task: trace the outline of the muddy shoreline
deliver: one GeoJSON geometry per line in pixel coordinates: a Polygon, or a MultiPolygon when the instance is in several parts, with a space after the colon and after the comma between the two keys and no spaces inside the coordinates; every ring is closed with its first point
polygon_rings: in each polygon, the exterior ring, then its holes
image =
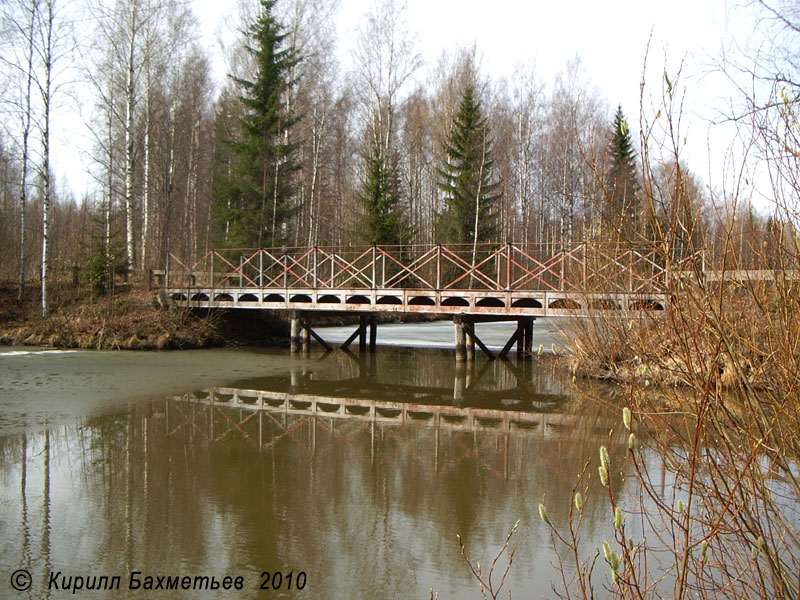
{"type": "Polygon", "coordinates": [[[0,290],[0,345],[41,346],[64,348],[120,350],[148,350],[193,349],[240,345],[279,346],[288,345],[288,328],[284,322],[268,315],[258,315],[245,320],[233,311],[201,312],[177,309],[160,302],[156,292],[136,289],[121,292],[112,297],[95,298],[64,294],[60,297],[47,317],[41,317],[36,298],[18,301],[14,290],[0,290]]]}
{"type": "MultiPolygon", "coordinates": [[[[92,297],[66,290],[59,293],[49,316],[41,317],[37,294],[30,294],[23,302],[18,301],[16,289],[0,288],[0,345],[29,346],[47,346],[55,348],[121,350],[155,350],[194,349],[238,346],[289,347],[289,321],[277,313],[261,311],[218,310],[212,311],[179,309],[160,299],[157,292],[133,287],[119,292],[112,297],[92,297]]],[[[344,315],[340,317],[319,317],[318,325],[343,325],[357,322],[357,318],[344,315]]],[[[410,317],[406,322],[418,322],[432,319],[410,317]]],[[[386,318],[381,322],[400,322],[400,318],[386,318]]]]}

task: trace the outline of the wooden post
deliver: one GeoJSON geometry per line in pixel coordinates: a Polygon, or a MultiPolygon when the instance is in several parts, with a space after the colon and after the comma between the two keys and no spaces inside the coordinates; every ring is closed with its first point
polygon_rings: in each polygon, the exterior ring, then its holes
{"type": "Polygon", "coordinates": [[[524,317],[519,319],[518,320],[518,328],[519,334],[517,342],[517,353],[518,359],[530,359],[532,355],[533,323],[536,318],[524,317]]]}
{"type": "Polygon", "coordinates": [[[634,263],[633,256],[633,250],[628,250],[629,258],[629,293],[633,293],[633,261],[634,263]]]}
{"type": "Polygon", "coordinates": [[[507,251],[506,260],[506,284],[505,289],[511,291],[511,270],[512,250],[512,246],[510,242],[506,245],[506,253],[507,251]]]}
{"type": "Polygon", "coordinates": [[[376,353],[377,331],[377,314],[372,314],[369,318],[369,326],[370,330],[369,349],[370,353],[376,353]]]}
{"type": "Polygon", "coordinates": [[[522,348],[523,358],[527,359],[531,358],[532,354],[533,332],[533,327],[535,318],[525,318],[523,326],[523,335],[522,348]]]}
{"type": "Polygon", "coordinates": [[[368,315],[364,314],[360,314],[359,335],[359,350],[360,354],[366,353],[367,348],[367,333],[368,315]]]}
{"type": "Polygon", "coordinates": [[[587,291],[587,245],[586,247],[587,242],[584,241],[582,245],[582,278],[583,282],[582,287],[582,291],[587,291]]]}
{"type": "Polygon", "coordinates": [[[473,321],[467,319],[467,323],[465,324],[466,340],[466,359],[468,363],[474,362],[475,358],[475,334],[474,329],[475,325],[473,321]]]}
{"type": "Polygon", "coordinates": [[[438,293],[441,288],[441,244],[437,244],[436,265],[436,274],[435,289],[438,293]]]}
{"type": "Polygon", "coordinates": [[[297,311],[292,311],[290,314],[290,354],[297,354],[300,350],[300,345],[301,341],[300,334],[300,317],[297,311]]]}
{"type": "Polygon", "coordinates": [[[312,274],[313,272],[312,278],[313,286],[316,290],[319,286],[318,281],[319,281],[318,272],[318,249],[315,245],[312,256],[313,257],[312,264],[312,274]]]}
{"type": "Polygon", "coordinates": [[[525,331],[524,327],[523,318],[517,319],[516,339],[517,357],[518,361],[522,356],[524,345],[524,341],[525,331]]]}
{"type": "Polygon", "coordinates": [[[454,315],[453,321],[454,323],[455,345],[456,362],[458,363],[466,360],[466,336],[465,327],[461,315],[454,315]]]}
{"type": "Polygon", "coordinates": [[[371,287],[374,291],[377,287],[377,279],[376,281],[377,274],[377,264],[376,266],[377,258],[377,247],[374,243],[372,249],[372,259],[371,263],[372,269],[372,274],[371,287]]]}
{"type": "Polygon", "coordinates": [[[304,354],[310,354],[310,335],[309,330],[305,327],[301,328],[302,352],[304,354]]]}
{"type": "Polygon", "coordinates": [[[464,394],[466,387],[466,364],[462,361],[457,364],[455,373],[454,384],[454,391],[453,398],[455,407],[463,404],[464,394]]]}
{"type": "Polygon", "coordinates": [[[209,296],[210,300],[214,301],[214,291],[215,287],[214,272],[214,265],[215,251],[210,252],[210,264],[209,268],[210,280],[211,292],[209,296]]]}

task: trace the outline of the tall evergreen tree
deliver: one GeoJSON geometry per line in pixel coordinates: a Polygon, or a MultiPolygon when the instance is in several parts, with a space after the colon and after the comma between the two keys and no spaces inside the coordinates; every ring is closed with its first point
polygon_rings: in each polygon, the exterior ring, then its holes
{"type": "Polygon", "coordinates": [[[367,161],[367,169],[363,192],[360,198],[365,211],[365,216],[360,236],[366,243],[382,245],[401,245],[409,242],[411,235],[400,206],[401,195],[396,166],[386,157],[379,143],[373,142],[372,151],[367,161]]]}
{"type": "Polygon", "coordinates": [[[437,236],[442,242],[469,243],[496,240],[499,231],[497,223],[497,203],[501,195],[497,191],[499,186],[493,175],[492,141],[489,135],[487,120],[482,115],[481,104],[476,95],[474,86],[470,84],[464,90],[457,114],[454,116],[450,133],[444,145],[446,162],[438,171],[440,177],[439,188],[444,193],[445,209],[438,217],[437,236]]]}
{"type": "Polygon", "coordinates": [[[639,188],[636,173],[636,159],[627,122],[620,104],[614,118],[608,152],[608,177],[606,185],[607,200],[604,218],[605,224],[614,235],[622,236],[629,241],[633,240],[641,225],[641,208],[638,196],[639,188]]]}
{"type": "Polygon", "coordinates": [[[293,49],[284,45],[285,36],[281,26],[273,15],[275,0],[260,0],[260,15],[247,32],[246,48],[256,64],[256,74],[253,80],[233,78],[244,92],[240,99],[244,108],[244,115],[240,120],[240,138],[230,142],[236,160],[229,174],[222,174],[217,188],[216,209],[217,218],[224,231],[224,242],[229,245],[254,246],[277,245],[283,242],[285,225],[291,213],[295,189],[294,172],[298,169],[294,155],[295,146],[290,141],[289,131],[298,120],[284,108],[283,99],[295,83],[289,77],[298,59],[293,49]]]}

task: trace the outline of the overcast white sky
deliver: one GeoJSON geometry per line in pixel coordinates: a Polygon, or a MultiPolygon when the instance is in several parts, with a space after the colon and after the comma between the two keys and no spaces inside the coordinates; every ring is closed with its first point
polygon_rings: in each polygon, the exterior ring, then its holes
{"type": "MultiPolygon", "coordinates": [[[[646,0],[583,0],[560,2],[549,0],[407,0],[408,27],[418,35],[419,50],[427,68],[432,68],[443,51],[476,45],[485,75],[496,81],[503,77],[511,77],[516,63],[531,63],[547,87],[572,58],[580,57],[588,80],[608,102],[610,112],[620,103],[634,128],[638,122],[640,82],[649,38],[648,79],[649,93],[660,94],[665,69],[673,75],[683,62],[688,136],[686,158],[694,170],[707,180],[709,174],[708,119],[726,104],[724,98],[728,94],[721,76],[710,73],[709,67],[725,42],[753,32],[753,19],[750,10],[737,4],[737,0],[673,0],[669,3],[646,0]]],[[[216,72],[221,78],[224,74],[220,48],[215,39],[219,33],[233,36],[238,25],[233,4],[212,0],[189,0],[201,20],[207,47],[219,56],[216,72]]],[[[340,9],[336,22],[342,57],[348,57],[347,48],[359,23],[375,0],[340,0],[340,9]]],[[[68,175],[76,196],[82,194],[86,185],[75,162],[75,152],[60,150],[57,157],[70,166],[58,170],[68,175]]],[[[720,126],[711,135],[711,155],[721,156],[727,142],[720,126]]],[[[80,135],[69,135],[70,140],[80,140],[80,135]]]]}

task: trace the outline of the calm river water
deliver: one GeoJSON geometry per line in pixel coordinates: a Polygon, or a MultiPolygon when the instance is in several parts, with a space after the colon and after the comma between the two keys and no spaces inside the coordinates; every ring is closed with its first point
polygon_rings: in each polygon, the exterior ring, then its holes
{"type": "MultiPolygon", "coordinates": [[[[518,519],[515,560],[506,583],[515,598],[552,597],[551,583],[559,582],[548,528],[540,520],[537,506],[545,493],[551,522],[564,526],[578,472],[618,424],[618,411],[576,395],[571,384],[529,363],[478,360],[473,368],[457,368],[451,352],[384,348],[363,359],[341,352],[293,359],[286,351],[238,349],[148,353],[0,349],[0,597],[5,598],[366,598],[429,599],[433,589],[440,599],[481,598],[480,591],[459,552],[459,534],[473,559],[487,566],[518,519]],[[335,411],[340,398],[380,407],[380,420],[363,411],[335,411]],[[259,390],[275,401],[261,410],[232,405],[231,397],[256,398],[259,390]],[[311,397],[334,409],[313,416],[286,409],[307,406],[311,397]],[[220,589],[182,590],[182,578],[194,585],[220,583],[220,589]],[[119,577],[119,590],[85,590],[113,582],[119,577]],[[402,403],[414,403],[404,419],[398,417],[402,403]],[[445,417],[430,417],[442,407],[452,407],[445,417]],[[28,572],[31,588],[18,592],[10,584],[24,588],[28,572]]],[[[611,530],[603,503],[587,506],[582,536],[591,551],[611,530]]]]}

